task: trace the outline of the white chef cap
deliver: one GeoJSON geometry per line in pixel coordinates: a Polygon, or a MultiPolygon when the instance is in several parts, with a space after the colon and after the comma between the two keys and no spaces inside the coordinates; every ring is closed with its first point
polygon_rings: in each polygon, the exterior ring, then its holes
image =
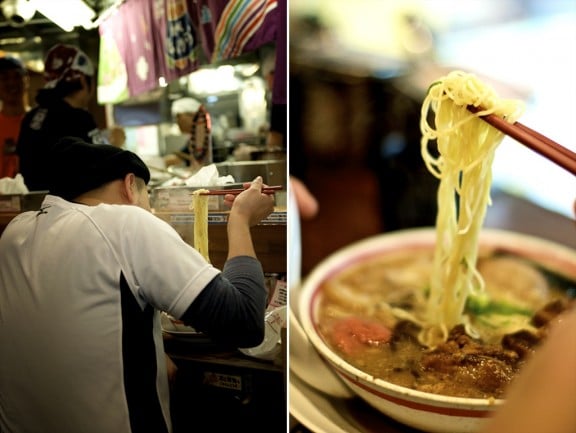
{"type": "Polygon", "coordinates": [[[201,103],[195,99],[189,97],[185,97],[174,101],[171,107],[172,116],[176,116],[177,114],[186,113],[196,113],[200,107],[201,103]]]}

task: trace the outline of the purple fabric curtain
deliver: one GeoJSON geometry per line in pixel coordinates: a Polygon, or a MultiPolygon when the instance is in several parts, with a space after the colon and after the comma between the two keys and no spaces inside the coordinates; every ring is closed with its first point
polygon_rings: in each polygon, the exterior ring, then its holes
{"type": "Polygon", "coordinates": [[[202,26],[204,51],[208,58],[215,62],[236,57],[243,53],[251,51],[265,44],[276,40],[278,17],[278,0],[197,0],[195,3],[198,8],[202,26]]]}
{"type": "MultiPolygon", "coordinates": [[[[286,43],[286,0],[128,0],[100,26],[100,36],[106,39],[106,44],[101,44],[101,60],[110,55],[110,51],[114,50],[119,54],[127,76],[128,98],[155,89],[161,76],[170,81],[190,73],[203,64],[230,59],[254,50],[265,44],[272,42],[286,43]],[[282,32],[283,42],[278,40],[282,32]],[[278,31],[283,24],[283,31],[278,31]]],[[[286,98],[286,70],[285,47],[280,48],[278,59],[276,73],[284,76],[273,93],[282,100],[286,98]]]]}
{"type": "MultiPolygon", "coordinates": [[[[123,4],[115,14],[102,23],[99,30],[101,37],[107,37],[109,41],[113,41],[124,64],[127,76],[127,84],[129,91],[129,96],[137,95],[157,87],[159,72],[157,66],[155,44],[152,37],[153,33],[151,10],[149,0],[130,0],[123,4]]],[[[108,54],[101,51],[101,57],[108,54]]]]}
{"type": "Polygon", "coordinates": [[[159,72],[167,81],[171,81],[181,76],[188,74],[199,68],[200,62],[201,50],[200,37],[198,30],[198,18],[196,14],[196,8],[192,7],[193,1],[187,0],[154,0],[153,17],[154,39],[159,72]]]}

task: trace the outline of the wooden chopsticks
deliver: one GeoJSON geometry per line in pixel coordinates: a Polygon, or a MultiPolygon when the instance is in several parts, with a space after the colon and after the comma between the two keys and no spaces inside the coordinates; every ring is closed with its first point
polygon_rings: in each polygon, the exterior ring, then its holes
{"type": "MultiPolygon", "coordinates": [[[[205,192],[200,193],[200,195],[225,195],[230,194],[237,195],[246,190],[242,188],[240,189],[230,189],[212,190],[208,190],[205,192]]],[[[262,193],[267,194],[273,194],[277,191],[281,190],[283,187],[279,185],[277,186],[267,186],[262,188],[262,193]]]]}
{"type": "MultiPolygon", "coordinates": [[[[565,169],[576,176],[576,153],[573,152],[547,137],[518,122],[510,123],[498,116],[493,114],[480,116],[480,118],[499,130],[565,169]]],[[[476,113],[482,109],[471,105],[466,108],[471,112],[476,113]]]]}

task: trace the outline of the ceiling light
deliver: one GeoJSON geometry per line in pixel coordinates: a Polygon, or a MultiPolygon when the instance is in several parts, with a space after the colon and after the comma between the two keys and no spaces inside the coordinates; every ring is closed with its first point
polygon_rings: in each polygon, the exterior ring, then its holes
{"type": "Polygon", "coordinates": [[[3,14],[7,21],[14,27],[22,27],[32,19],[36,11],[35,7],[32,0],[4,0],[0,6],[3,14]]]}
{"type": "Polygon", "coordinates": [[[23,37],[14,37],[12,38],[4,38],[0,39],[0,46],[7,45],[20,45],[25,43],[27,38],[23,37]]]}
{"type": "Polygon", "coordinates": [[[76,26],[81,26],[87,29],[93,28],[94,25],[93,20],[96,16],[95,11],[88,6],[81,0],[69,0],[47,1],[37,0],[35,4],[37,11],[67,32],[72,31],[76,26]]]}

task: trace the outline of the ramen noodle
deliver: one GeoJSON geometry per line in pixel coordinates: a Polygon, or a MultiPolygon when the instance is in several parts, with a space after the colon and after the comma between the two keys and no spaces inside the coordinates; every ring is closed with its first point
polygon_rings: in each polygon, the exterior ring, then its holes
{"type": "Polygon", "coordinates": [[[424,327],[419,340],[430,348],[447,338],[449,330],[458,324],[464,324],[471,336],[476,334],[464,312],[466,301],[470,293],[478,293],[484,291],[484,283],[476,268],[478,244],[478,238],[490,200],[490,190],[492,179],[492,165],[496,149],[505,135],[478,117],[482,115],[496,114],[512,124],[523,112],[523,103],[516,100],[499,98],[491,87],[483,83],[474,75],[458,71],[454,71],[432,84],[422,105],[420,129],[422,133],[421,150],[423,159],[429,171],[440,180],[437,194],[438,210],[436,221],[436,243],[433,268],[425,316],[418,322],[424,327]],[[481,110],[474,114],[467,110],[468,105],[481,110]]]}
{"type": "Polygon", "coordinates": [[[209,192],[205,189],[197,189],[192,194],[192,200],[191,207],[194,212],[194,248],[208,261],[210,261],[209,256],[208,227],[208,203],[209,195],[203,193],[209,192]]]}

